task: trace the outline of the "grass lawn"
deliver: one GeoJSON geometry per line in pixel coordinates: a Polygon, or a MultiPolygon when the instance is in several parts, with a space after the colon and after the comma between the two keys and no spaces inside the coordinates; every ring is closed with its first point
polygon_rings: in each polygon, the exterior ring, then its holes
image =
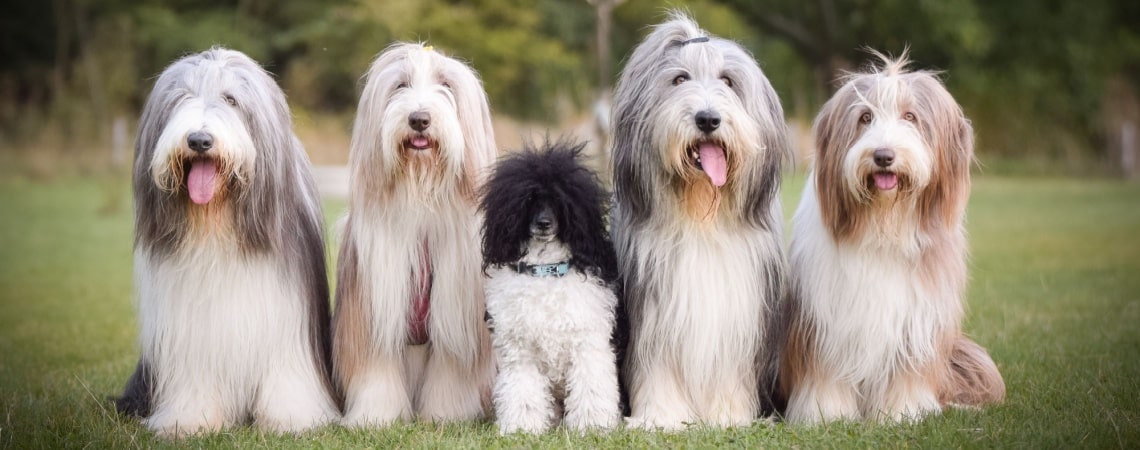
{"type": "MultiPolygon", "coordinates": [[[[559,431],[538,437],[500,438],[492,424],[478,423],[437,426],[422,424],[400,425],[380,430],[354,431],[331,427],[298,437],[270,435],[244,428],[190,441],[193,447],[326,447],[330,448],[455,447],[804,447],[989,447],[1070,448],[1140,447],[1140,185],[1111,181],[977,177],[968,215],[972,254],[967,332],[991,351],[1009,387],[1006,404],[979,411],[951,411],[920,423],[894,426],[838,424],[811,429],[764,425],[726,430],[695,429],[678,435],[621,431],[606,435],[578,437],[559,431]]],[[[107,398],[118,393],[136,362],[136,319],[131,297],[131,204],[126,182],[76,178],[43,182],[10,177],[0,180],[0,448],[131,447],[169,447],[130,419],[116,416],[107,398]]],[[[803,180],[791,177],[785,184],[785,209],[791,217],[803,180]]],[[[329,222],[343,209],[343,203],[327,203],[329,222]]]]}

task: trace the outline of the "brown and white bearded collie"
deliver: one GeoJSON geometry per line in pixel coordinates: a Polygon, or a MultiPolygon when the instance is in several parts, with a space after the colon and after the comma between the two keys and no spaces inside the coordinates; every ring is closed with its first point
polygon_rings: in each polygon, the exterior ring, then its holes
{"type": "Polygon", "coordinates": [[[790,257],[794,282],[790,305],[792,325],[782,365],[782,387],[788,399],[786,418],[791,423],[814,423],[838,420],[916,420],[952,405],[979,405],[1002,401],[1005,383],[987,352],[962,334],[961,325],[967,278],[967,245],[963,222],[970,186],[969,166],[973,160],[973,132],[969,120],[939,80],[929,72],[906,70],[906,55],[894,60],[878,54],[882,67],[850,76],[840,90],[825,104],[813,127],[818,148],[813,169],[794,219],[790,257]]]}

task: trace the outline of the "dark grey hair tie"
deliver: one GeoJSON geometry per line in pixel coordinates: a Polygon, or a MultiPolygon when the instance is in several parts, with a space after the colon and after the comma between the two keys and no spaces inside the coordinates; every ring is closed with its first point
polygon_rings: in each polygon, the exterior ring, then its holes
{"type": "Polygon", "coordinates": [[[710,37],[704,36],[700,37],[698,37],[687,40],[680,43],[682,46],[685,45],[692,43],[701,43],[708,42],[710,37]]]}

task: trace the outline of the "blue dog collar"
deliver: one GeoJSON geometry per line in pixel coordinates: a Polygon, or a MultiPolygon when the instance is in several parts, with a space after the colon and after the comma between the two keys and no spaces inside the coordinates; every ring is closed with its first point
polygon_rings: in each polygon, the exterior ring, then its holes
{"type": "Polygon", "coordinates": [[[567,274],[571,266],[571,261],[567,260],[559,263],[531,265],[521,262],[517,263],[514,268],[518,273],[541,277],[550,276],[561,277],[567,274]]]}

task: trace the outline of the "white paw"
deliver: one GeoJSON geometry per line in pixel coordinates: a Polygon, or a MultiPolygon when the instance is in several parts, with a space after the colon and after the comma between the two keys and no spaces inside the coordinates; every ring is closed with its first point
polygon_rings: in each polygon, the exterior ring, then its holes
{"type": "Polygon", "coordinates": [[[191,418],[194,416],[176,417],[168,415],[154,415],[144,420],[143,424],[160,437],[173,439],[218,431],[228,426],[221,417],[207,417],[191,418]]]}
{"type": "Polygon", "coordinates": [[[549,423],[543,420],[537,420],[533,419],[507,420],[499,420],[497,424],[499,428],[500,435],[505,436],[519,432],[533,434],[540,434],[546,432],[549,428],[549,423]]]}
{"type": "Polygon", "coordinates": [[[278,433],[284,433],[295,434],[304,432],[314,428],[326,425],[334,422],[337,418],[335,414],[320,413],[315,415],[289,416],[282,416],[272,417],[267,415],[257,420],[257,424],[260,428],[272,431],[278,433]]]}
{"type": "Polygon", "coordinates": [[[680,419],[674,419],[652,418],[645,416],[626,417],[626,427],[631,428],[642,429],[648,431],[657,431],[674,432],[684,430],[690,424],[680,419]]]}
{"type": "Polygon", "coordinates": [[[908,422],[912,423],[921,421],[928,416],[941,414],[941,408],[936,406],[924,405],[911,405],[896,410],[880,414],[880,419],[896,422],[908,422]]]}
{"type": "Polygon", "coordinates": [[[340,421],[341,425],[348,428],[381,427],[389,425],[397,421],[410,421],[412,417],[410,411],[398,412],[389,412],[385,414],[374,412],[365,412],[361,410],[363,408],[358,408],[346,414],[340,421]]]}
{"type": "Polygon", "coordinates": [[[572,410],[564,419],[563,424],[566,428],[580,433],[584,433],[591,430],[602,431],[607,431],[615,428],[621,423],[620,413],[612,414],[599,414],[589,415],[575,414],[572,410]]]}

